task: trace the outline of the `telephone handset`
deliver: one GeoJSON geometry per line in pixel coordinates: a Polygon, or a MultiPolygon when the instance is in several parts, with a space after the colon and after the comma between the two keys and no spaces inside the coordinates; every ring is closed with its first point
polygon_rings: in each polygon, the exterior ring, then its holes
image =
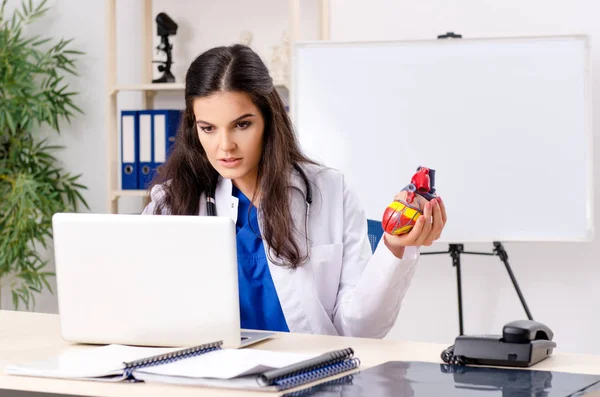
{"type": "Polygon", "coordinates": [[[506,324],[503,328],[502,335],[458,336],[454,344],[442,352],[441,357],[445,363],[459,365],[468,365],[466,364],[524,367],[528,367],[545,359],[551,355],[557,343],[553,342],[553,332],[544,324],[530,320],[518,320],[506,324]]]}

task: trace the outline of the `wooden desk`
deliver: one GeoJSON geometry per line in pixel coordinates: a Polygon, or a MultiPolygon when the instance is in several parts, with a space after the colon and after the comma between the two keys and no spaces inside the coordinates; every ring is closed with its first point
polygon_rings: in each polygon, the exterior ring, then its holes
{"type": "MultiPolygon", "coordinates": [[[[50,314],[0,311],[0,389],[88,396],[141,396],[148,397],[168,395],[172,397],[187,396],[251,396],[262,395],[277,396],[272,392],[253,392],[166,385],[145,383],[129,384],[111,384],[99,382],[79,381],[13,376],[4,375],[4,367],[9,364],[40,360],[59,353],[65,349],[84,349],[88,347],[68,344],[61,339],[58,316],[50,314]]],[[[258,344],[255,348],[284,351],[319,353],[334,349],[352,347],[361,361],[361,370],[392,360],[437,362],[441,364],[440,353],[447,345],[422,343],[313,335],[291,334],[281,333],[271,340],[258,344]]],[[[559,348],[553,355],[533,368],[537,369],[592,374],[600,374],[600,356],[562,353],[559,348]]]]}

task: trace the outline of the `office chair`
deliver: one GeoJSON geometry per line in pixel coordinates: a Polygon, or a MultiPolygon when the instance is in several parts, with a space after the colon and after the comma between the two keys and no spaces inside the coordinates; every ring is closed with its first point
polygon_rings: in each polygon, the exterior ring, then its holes
{"type": "Polygon", "coordinates": [[[374,252],[383,234],[383,230],[381,222],[369,219],[367,219],[368,225],[368,236],[371,246],[372,252],[374,252]]]}

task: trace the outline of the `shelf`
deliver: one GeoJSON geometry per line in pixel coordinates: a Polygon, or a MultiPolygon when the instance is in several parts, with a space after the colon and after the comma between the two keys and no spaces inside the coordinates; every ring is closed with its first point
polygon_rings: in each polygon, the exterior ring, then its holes
{"type": "Polygon", "coordinates": [[[284,81],[274,81],[273,83],[275,87],[279,87],[288,88],[288,84],[284,81]]]}
{"type": "MultiPolygon", "coordinates": [[[[125,91],[144,91],[148,92],[161,91],[181,91],[185,89],[184,83],[152,83],[148,84],[118,84],[113,87],[112,93],[115,93],[125,91]]],[[[284,81],[274,81],[274,86],[287,88],[287,83],[284,81]]]]}
{"type": "Polygon", "coordinates": [[[149,192],[146,190],[117,190],[113,191],[113,198],[124,197],[145,197],[149,196],[149,192]]]}
{"type": "Polygon", "coordinates": [[[118,84],[113,87],[113,92],[126,91],[179,91],[184,90],[185,86],[183,83],[151,83],[149,84],[118,84]]]}

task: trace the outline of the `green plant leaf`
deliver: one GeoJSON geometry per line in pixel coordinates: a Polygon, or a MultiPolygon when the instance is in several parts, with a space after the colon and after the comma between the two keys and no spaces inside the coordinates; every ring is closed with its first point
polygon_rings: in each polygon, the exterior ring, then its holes
{"type": "Polygon", "coordinates": [[[13,307],[16,309],[14,310],[18,310],[19,306],[19,296],[17,292],[18,291],[12,290],[14,291],[11,291],[12,295],[12,299],[13,307]]]}
{"type": "Polygon", "coordinates": [[[16,131],[16,126],[14,121],[10,112],[7,111],[5,114],[6,120],[5,120],[11,133],[15,133],[16,131]]]}
{"type": "Polygon", "coordinates": [[[44,39],[40,39],[33,42],[32,45],[37,47],[47,43],[52,40],[50,39],[52,38],[46,38],[44,39]]]}
{"type": "Polygon", "coordinates": [[[25,26],[44,16],[48,12],[47,1],[22,0],[21,7],[14,10],[10,16],[6,14],[7,0],[2,0],[0,11],[0,227],[2,234],[0,241],[0,279],[8,280],[14,308],[24,305],[27,309],[35,304],[35,296],[46,288],[52,293],[48,279],[54,274],[45,270],[48,261],[39,254],[40,247],[47,249],[52,237],[52,217],[56,212],[75,211],[80,204],[89,208],[82,194],[86,187],[79,182],[80,175],[71,175],[60,166],[56,155],[63,147],[40,137],[40,129],[49,127],[60,135],[62,125],[70,123],[76,113],[83,114],[82,109],[75,103],[78,93],[69,89],[70,79],[77,75],[76,58],[86,53],[71,47],[75,40],[61,38],[54,40],[51,36],[26,34],[25,26]]]}
{"type": "Polygon", "coordinates": [[[49,278],[47,277],[54,277],[57,275],[53,272],[42,272],[41,274],[40,272],[41,278],[44,284],[49,291],[49,292],[53,293],[53,290],[47,279],[49,278]]]}

